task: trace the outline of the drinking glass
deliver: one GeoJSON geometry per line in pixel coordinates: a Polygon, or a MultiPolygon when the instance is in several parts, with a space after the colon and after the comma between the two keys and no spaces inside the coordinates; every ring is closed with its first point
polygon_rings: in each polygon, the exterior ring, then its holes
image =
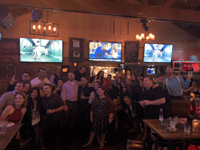
{"type": "Polygon", "coordinates": [[[191,126],[187,124],[184,124],[184,132],[186,133],[190,133],[191,129],[191,126]]]}
{"type": "Polygon", "coordinates": [[[199,120],[195,119],[193,120],[192,121],[192,131],[194,132],[198,132],[199,124],[199,120]]]}
{"type": "Polygon", "coordinates": [[[176,128],[176,120],[170,120],[170,128],[176,128]]]}
{"type": "Polygon", "coordinates": [[[5,133],[7,131],[7,127],[8,121],[7,120],[4,120],[0,121],[0,134],[5,133]]]}

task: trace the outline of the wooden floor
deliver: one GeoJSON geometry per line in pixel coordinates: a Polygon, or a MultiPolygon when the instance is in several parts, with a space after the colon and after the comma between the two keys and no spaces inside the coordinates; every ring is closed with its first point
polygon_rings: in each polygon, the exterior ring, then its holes
{"type": "MultiPolygon", "coordinates": [[[[126,136],[114,144],[108,143],[106,143],[103,150],[126,150],[127,148],[127,139],[136,139],[136,134],[132,133],[128,133],[126,136]]],[[[68,150],[97,150],[99,149],[99,145],[96,140],[95,138],[92,145],[85,148],[83,148],[83,145],[87,143],[87,140],[81,140],[73,142],[69,145],[68,150]]]]}

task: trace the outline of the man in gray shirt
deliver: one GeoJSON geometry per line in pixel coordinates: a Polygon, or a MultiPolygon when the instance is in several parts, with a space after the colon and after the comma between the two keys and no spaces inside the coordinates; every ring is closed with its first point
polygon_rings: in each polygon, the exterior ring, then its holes
{"type": "Polygon", "coordinates": [[[4,93],[1,97],[0,100],[0,116],[1,114],[5,108],[6,107],[9,105],[14,105],[15,103],[15,96],[18,92],[19,93],[23,92],[24,85],[23,82],[18,82],[16,85],[14,90],[9,92],[4,93]]]}

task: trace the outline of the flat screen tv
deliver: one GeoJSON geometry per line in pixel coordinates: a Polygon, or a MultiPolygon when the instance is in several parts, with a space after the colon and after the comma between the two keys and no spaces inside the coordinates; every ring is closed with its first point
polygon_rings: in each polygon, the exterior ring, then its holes
{"type": "Polygon", "coordinates": [[[89,61],[104,61],[121,62],[121,55],[122,47],[122,43],[114,42],[102,42],[98,41],[94,42],[95,41],[89,41],[89,61]]]}
{"type": "Polygon", "coordinates": [[[54,40],[44,39],[26,38],[20,38],[20,62],[54,62],[61,63],[63,60],[63,44],[62,40],[54,40]]]}
{"type": "Polygon", "coordinates": [[[155,67],[147,67],[147,75],[155,75],[155,67]]]}
{"type": "Polygon", "coordinates": [[[156,44],[147,44],[147,42],[144,46],[144,55],[143,62],[154,62],[165,63],[169,63],[171,62],[172,54],[173,45],[156,44]]]}

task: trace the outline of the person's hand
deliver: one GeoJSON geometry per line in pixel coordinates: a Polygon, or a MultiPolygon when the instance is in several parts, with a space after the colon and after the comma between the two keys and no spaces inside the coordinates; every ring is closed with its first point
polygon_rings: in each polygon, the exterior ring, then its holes
{"type": "Polygon", "coordinates": [[[93,118],[90,118],[90,122],[93,123],[93,118]]]}
{"type": "Polygon", "coordinates": [[[109,118],[108,123],[111,124],[113,120],[113,118],[109,118]]]}
{"type": "Polygon", "coordinates": [[[156,88],[159,87],[159,84],[154,84],[153,87],[154,90],[156,88]]]}
{"type": "Polygon", "coordinates": [[[67,111],[68,109],[68,108],[65,104],[64,111],[67,111]]]}
{"type": "Polygon", "coordinates": [[[17,83],[16,76],[14,75],[11,80],[10,85],[15,85],[17,83]]]}
{"type": "Polygon", "coordinates": [[[48,109],[47,112],[47,114],[50,114],[55,112],[51,109],[48,109]]]}
{"type": "Polygon", "coordinates": [[[56,91],[60,91],[62,88],[58,86],[56,89],[56,91]]]}
{"type": "Polygon", "coordinates": [[[191,80],[192,76],[187,76],[186,78],[189,80],[191,80]]]}
{"type": "Polygon", "coordinates": [[[145,107],[152,104],[152,102],[148,100],[144,100],[139,102],[142,107],[145,107]]]}
{"type": "Polygon", "coordinates": [[[86,99],[86,98],[82,93],[80,98],[82,99],[86,99]]]}

